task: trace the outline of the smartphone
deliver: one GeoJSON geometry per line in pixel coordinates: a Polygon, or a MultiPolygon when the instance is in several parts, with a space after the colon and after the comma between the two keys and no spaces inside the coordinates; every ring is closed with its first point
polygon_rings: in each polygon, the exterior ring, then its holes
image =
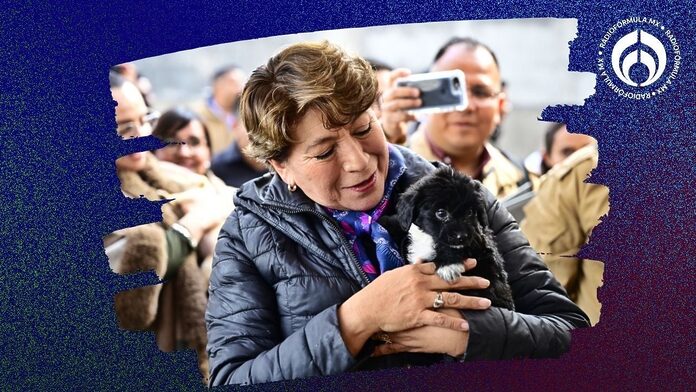
{"type": "Polygon", "coordinates": [[[420,98],[422,102],[422,106],[406,110],[410,114],[419,114],[447,112],[464,110],[468,105],[468,101],[466,90],[465,74],[460,70],[434,72],[411,75],[403,78],[397,79],[396,85],[400,87],[412,87],[420,89],[420,98]]]}

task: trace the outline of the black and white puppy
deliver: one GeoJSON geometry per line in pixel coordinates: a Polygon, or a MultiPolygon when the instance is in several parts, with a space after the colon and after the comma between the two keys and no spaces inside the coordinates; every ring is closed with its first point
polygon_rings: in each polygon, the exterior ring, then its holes
{"type": "Polygon", "coordinates": [[[443,167],[422,178],[406,190],[397,202],[395,215],[381,217],[380,222],[388,231],[399,248],[402,255],[411,263],[421,260],[434,262],[437,267],[436,273],[445,281],[453,281],[464,275],[473,275],[488,279],[491,283],[488,288],[480,290],[466,290],[466,294],[489,298],[494,306],[514,309],[511,291],[503,265],[503,259],[498,250],[488,222],[485,202],[483,196],[481,183],[448,167],[443,167]],[[476,267],[469,271],[465,271],[463,261],[469,257],[477,260],[476,267]]]}

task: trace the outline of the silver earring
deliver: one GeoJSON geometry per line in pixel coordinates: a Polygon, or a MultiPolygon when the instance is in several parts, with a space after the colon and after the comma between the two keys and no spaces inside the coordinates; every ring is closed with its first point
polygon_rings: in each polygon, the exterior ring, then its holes
{"type": "Polygon", "coordinates": [[[294,184],[292,185],[288,184],[288,190],[291,192],[295,192],[297,190],[297,186],[294,184]]]}

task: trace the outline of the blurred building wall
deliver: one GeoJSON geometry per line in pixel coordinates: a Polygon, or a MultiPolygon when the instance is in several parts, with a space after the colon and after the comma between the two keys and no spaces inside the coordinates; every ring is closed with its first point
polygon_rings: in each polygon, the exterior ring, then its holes
{"type": "Polygon", "coordinates": [[[498,57],[503,78],[508,84],[508,94],[513,109],[504,122],[498,144],[514,158],[522,158],[539,147],[547,124],[537,120],[545,106],[561,104],[582,104],[584,99],[594,92],[595,74],[568,72],[569,42],[576,36],[577,22],[573,19],[518,19],[510,20],[465,21],[385,26],[306,33],[272,37],[224,44],[189,50],[136,61],[139,71],[152,81],[156,99],[153,105],[162,111],[175,104],[189,104],[206,96],[210,76],[217,68],[234,63],[249,73],[283,47],[299,41],[327,39],[354,53],[383,61],[394,67],[404,67],[420,72],[427,70],[438,48],[452,36],[471,36],[490,46],[498,57]]]}

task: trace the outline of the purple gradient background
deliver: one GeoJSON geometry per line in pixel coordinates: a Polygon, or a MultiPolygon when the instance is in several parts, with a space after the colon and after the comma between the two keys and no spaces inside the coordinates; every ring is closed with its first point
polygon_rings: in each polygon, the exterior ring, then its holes
{"type": "Polygon", "coordinates": [[[295,32],[375,25],[448,20],[547,17],[578,18],[578,36],[571,44],[570,71],[596,72],[596,51],[603,34],[620,18],[645,15],[660,20],[676,34],[682,53],[681,72],[667,93],[643,103],[619,97],[598,81],[595,94],[582,106],[551,107],[543,112],[544,119],[566,121],[571,130],[581,130],[600,140],[600,162],[590,181],[610,186],[610,213],[595,230],[591,241],[581,256],[606,261],[605,284],[598,294],[603,307],[599,326],[574,332],[572,350],[560,359],[484,362],[351,374],[250,387],[246,390],[409,390],[693,390],[694,352],[695,163],[694,122],[694,10],[688,3],[620,1],[564,4],[554,1],[430,2],[338,2],[208,2],[197,5],[161,1],[138,4],[116,1],[87,4],[35,2],[5,3],[0,8],[0,40],[3,46],[0,79],[0,212],[0,385],[8,389],[200,389],[193,351],[163,354],[155,346],[152,334],[118,330],[113,311],[114,292],[156,281],[153,274],[120,277],[110,272],[100,238],[115,229],[160,220],[159,204],[122,198],[113,162],[118,156],[158,145],[153,139],[122,141],[114,133],[114,109],[105,75],[112,64],[225,42],[295,32]]]}

